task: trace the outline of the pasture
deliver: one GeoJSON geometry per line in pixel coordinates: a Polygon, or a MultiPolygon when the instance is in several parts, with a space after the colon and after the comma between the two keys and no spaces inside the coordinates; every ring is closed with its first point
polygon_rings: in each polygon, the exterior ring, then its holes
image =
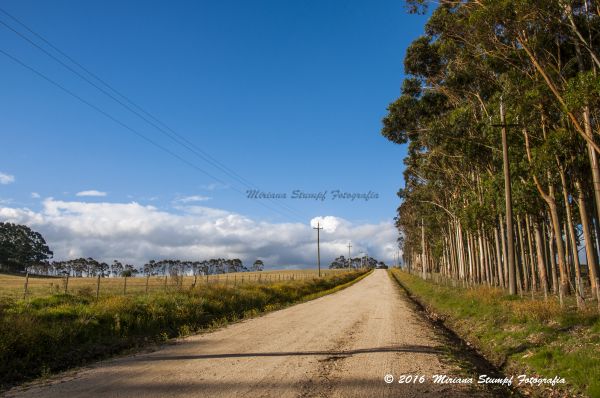
{"type": "MultiPolygon", "coordinates": [[[[256,272],[244,272],[209,275],[185,276],[172,276],[168,275],[123,277],[68,277],[62,277],[30,275],[27,281],[27,288],[25,288],[26,280],[25,276],[9,274],[0,274],[0,299],[5,298],[16,299],[40,297],[62,293],[82,294],[96,296],[97,292],[99,296],[144,294],[154,292],[184,289],[199,288],[204,285],[222,284],[228,286],[236,286],[241,284],[278,282],[292,280],[302,280],[316,278],[318,274],[318,269],[303,269],[301,270],[272,270],[256,272]]],[[[323,277],[346,272],[345,270],[327,270],[320,271],[323,277]]]]}

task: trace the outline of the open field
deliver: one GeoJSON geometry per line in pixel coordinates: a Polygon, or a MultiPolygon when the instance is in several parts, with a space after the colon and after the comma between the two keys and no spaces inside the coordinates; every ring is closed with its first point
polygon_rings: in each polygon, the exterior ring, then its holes
{"type": "MultiPolygon", "coordinates": [[[[204,285],[217,283],[235,286],[239,284],[254,283],[277,282],[289,280],[300,280],[318,277],[318,269],[304,269],[300,270],[274,270],[255,272],[246,272],[210,275],[186,276],[180,281],[176,278],[168,276],[152,276],[148,279],[143,276],[130,277],[126,279],[121,277],[100,278],[99,295],[129,294],[146,293],[146,285],[148,285],[148,292],[153,292],[185,288],[191,288],[195,281],[197,287],[204,285]]],[[[32,276],[27,281],[27,298],[40,297],[60,293],[65,293],[65,286],[68,293],[83,293],[95,296],[98,285],[98,279],[94,277],[70,277],[66,287],[66,278],[56,277],[32,276]]],[[[0,298],[8,298],[17,299],[25,297],[25,277],[23,276],[0,273],[0,298]]],[[[347,272],[343,270],[327,270],[320,271],[322,276],[337,274],[347,272]]]]}
{"type": "Polygon", "coordinates": [[[528,388],[529,393],[535,396],[577,396],[582,393],[592,397],[600,397],[600,319],[594,305],[584,311],[578,311],[574,300],[570,300],[565,308],[561,308],[557,298],[551,297],[546,301],[542,298],[537,298],[510,296],[498,289],[482,286],[459,288],[423,280],[418,276],[394,269],[389,271],[433,317],[441,320],[461,337],[473,345],[506,374],[525,374],[547,378],[559,377],[565,379],[566,384],[558,384],[555,389],[545,386],[528,388]],[[551,390],[561,390],[562,394],[556,395],[551,390]]]}
{"type": "Polygon", "coordinates": [[[321,278],[314,278],[312,272],[288,273],[288,278],[282,276],[282,281],[264,282],[264,275],[256,281],[234,284],[217,283],[217,279],[194,289],[170,287],[143,294],[105,294],[98,298],[82,290],[74,294],[56,294],[26,299],[0,299],[0,387],[77,366],[121,352],[126,349],[141,347],[175,337],[181,337],[286,306],[298,302],[312,299],[341,289],[366,275],[367,270],[350,272],[331,272],[321,278]]]}

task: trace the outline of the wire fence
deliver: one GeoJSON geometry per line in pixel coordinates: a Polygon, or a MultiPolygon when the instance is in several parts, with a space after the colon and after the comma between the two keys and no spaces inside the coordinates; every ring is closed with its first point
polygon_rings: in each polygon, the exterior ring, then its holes
{"type": "MultiPolygon", "coordinates": [[[[247,272],[207,275],[185,276],[160,275],[156,276],[114,277],[60,277],[31,275],[31,276],[8,275],[0,274],[0,298],[19,299],[41,297],[56,294],[74,294],[94,296],[94,297],[116,295],[133,295],[164,291],[172,291],[218,284],[232,286],[254,283],[273,283],[294,280],[302,280],[318,278],[318,270],[303,270],[247,272]]],[[[348,272],[348,270],[328,270],[321,270],[322,277],[348,272]]]]}

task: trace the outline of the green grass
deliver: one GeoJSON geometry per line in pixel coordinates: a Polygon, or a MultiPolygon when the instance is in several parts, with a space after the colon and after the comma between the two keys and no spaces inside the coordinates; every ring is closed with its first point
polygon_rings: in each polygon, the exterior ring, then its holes
{"type": "MultiPolygon", "coordinates": [[[[466,289],[442,285],[423,280],[419,277],[394,269],[389,272],[398,281],[433,315],[443,319],[445,324],[465,340],[476,346],[484,356],[508,375],[524,374],[549,378],[556,376],[563,377],[567,384],[557,387],[567,396],[582,394],[592,397],[600,397],[600,320],[594,303],[590,303],[588,311],[577,311],[572,308],[562,309],[555,297],[547,300],[512,297],[497,289],[483,286],[466,289]]],[[[544,388],[528,388],[528,393],[540,396],[546,395],[544,388]]]]}
{"type": "Polygon", "coordinates": [[[95,296],[84,292],[78,294],[59,294],[27,300],[0,299],[0,390],[20,382],[101,359],[129,349],[167,340],[172,337],[184,336],[217,326],[334,292],[366,276],[366,271],[342,273],[333,273],[321,279],[313,278],[267,283],[249,283],[242,285],[207,284],[194,289],[182,289],[148,294],[102,296],[96,301],[95,296]]]}

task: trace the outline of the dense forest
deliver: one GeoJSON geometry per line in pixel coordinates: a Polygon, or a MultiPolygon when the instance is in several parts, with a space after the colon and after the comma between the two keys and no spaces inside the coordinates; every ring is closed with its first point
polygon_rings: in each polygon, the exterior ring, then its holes
{"type": "Polygon", "coordinates": [[[426,278],[440,274],[463,285],[482,284],[501,287],[511,294],[534,293],[559,296],[562,306],[567,296],[575,296],[578,308],[600,304],[598,257],[600,233],[600,171],[598,163],[600,136],[600,4],[596,1],[526,0],[443,1],[434,3],[419,0],[407,2],[413,12],[431,12],[423,36],[415,40],[407,49],[404,61],[405,75],[400,98],[389,105],[381,133],[396,144],[408,144],[408,153],[405,159],[404,186],[398,193],[401,200],[396,219],[405,266],[426,278]]]}

